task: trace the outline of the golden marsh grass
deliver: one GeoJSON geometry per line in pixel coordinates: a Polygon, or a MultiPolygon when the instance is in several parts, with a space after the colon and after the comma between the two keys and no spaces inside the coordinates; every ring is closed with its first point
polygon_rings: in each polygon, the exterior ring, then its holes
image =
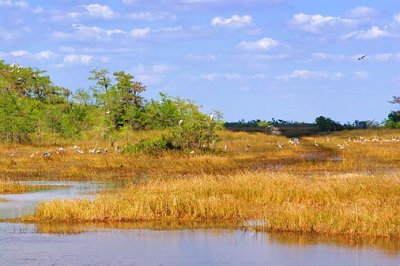
{"type": "Polygon", "coordinates": [[[400,237],[400,174],[372,176],[350,174],[307,179],[286,175],[244,173],[239,175],[227,176],[207,176],[182,179],[154,180],[144,184],[132,185],[115,194],[100,195],[92,201],[88,200],[58,200],[40,203],[34,215],[25,219],[25,221],[70,222],[107,222],[169,220],[225,220],[235,222],[253,220],[266,220],[266,225],[257,226],[256,230],[304,232],[331,234],[347,234],[394,237],[400,237]]]}
{"type": "MultiPolygon", "coordinates": [[[[46,159],[39,155],[30,158],[31,151],[56,150],[58,146],[16,146],[10,145],[1,147],[0,165],[0,177],[18,180],[124,180],[131,184],[126,188],[100,195],[93,200],[59,200],[41,203],[33,216],[24,218],[25,221],[78,223],[83,222],[184,221],[224,221],[235,224],[251,220],[264,220],[266,224],[255,226],[256,230],[373,236],[383,236],[396,238],[400,237],[400,188],[399,184],[400,162],[400,130],[364,130],[344,132],[301,138],[298,145],[289,143],[287,138],[259,133],[221,132],[221,141],[214,152],[205,153],[185,151],[165,152],[156,156],[143,154],[123,154],[115,152],[108,142],[86,140],[79,144],[85,151],[94,146],[110,149],[107,154],[76,154],[71,151],[73,143],[64,143],[65,152],[46,159]],[[15,156],[8,156],[12,151],[15,156]]],[[[118,140],[120,147],[143,136],[132,135],[118,140]]],[[[161,132],[150,132],[148,136],[159,136],[161,132]]]]}

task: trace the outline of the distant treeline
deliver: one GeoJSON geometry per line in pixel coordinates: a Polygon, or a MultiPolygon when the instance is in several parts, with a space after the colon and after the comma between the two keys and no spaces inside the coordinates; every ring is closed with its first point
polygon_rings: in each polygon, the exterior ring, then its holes
{"type": "Polygon", "coordinates": [[[261,119],[245,121],[246,120],[241,120],[237,122],[225,122],[224,124],[225,128],[230,129],[236,130],[241,129],[260,128],[260,132],[266,127],[272,128],[274,127],[283,129],[284,128],[316,128],[320,131],[335,131],[346,130],[359,129],[376,128],[381,126],[381,124],[374,121],[361,121],[357,120],[352,123],[349,122],[342,124],[327,117],[321,116],[316,118],[315,122],[311,123],[294,121],[287,121],[279,119],[273,119],[270,121],[261,120],[261,119]]]}

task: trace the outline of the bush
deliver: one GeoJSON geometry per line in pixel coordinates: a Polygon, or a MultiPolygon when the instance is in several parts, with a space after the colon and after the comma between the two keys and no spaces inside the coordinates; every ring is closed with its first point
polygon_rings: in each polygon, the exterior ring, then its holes
{"type": "Polygon", "coordinates": [[[139,143],[127,145],[123,150],[124,153],[142,153],[149,154],[153,155],[161,153],[161,152],[169,149],[173,149],[173,147],[169,140],[168,140],[164,137],[160,137],[162,138],[152,139],[143,139],[138,142],[139,143]]]}

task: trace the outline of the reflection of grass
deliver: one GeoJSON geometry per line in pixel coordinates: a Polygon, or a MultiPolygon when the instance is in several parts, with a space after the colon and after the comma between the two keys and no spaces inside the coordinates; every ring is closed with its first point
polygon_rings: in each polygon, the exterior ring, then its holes
{"type": "Polygon", "coordinates": [[[116,194],[102,195],[93,201],[85,200],[58,200],[40,203],[34,216],[25,219],[29,221],[88,222],[143,221],[166,220],[194,221],[199,220],[223,220],[235,223],[239,221],[267,219],[267,225],[257,229],[272,231],[314,232],[328,234],[348,234],[395,237],[400,237],[400,175],[377,176],[343,175],[320,178],[306,179],[285,175],[258,174],[244,173],[244,174],[225,177],[213,177],[207,176],[195,178],[163,181],[159,180],[129,187],[116,194]]]}
{"type": "Polygon", "coordinates": [[[52,189],[57,187],[58,186],[42,185],[38,185],[24,184],[16,182],[5,182],[0,180],[0,194],[13,194],[26,193],[39,191],[44,190],[52,189]]]}
{"type": "Polygon", "coordinates": [[[0,197],[0,202],[7,202],[9,200],[1,198],[0,197]]]}
{"type": "Polygon", "coordinates": [[[334,245],[340,248],[340,247],[364,249],[371,248],[378,248],[384,251],[388,254],[393,255],[398,255],[400,250],[400,242],[396,239],[390,239],[378,237],[366,237],[354,236],[350,237],[341,235],[329,236],[313,234],[285,233],[268,233],[268,241],[275,243],[281,244],[286,246],[291,245],[291,246],[324,245],[328,244],[330,245],[334,245]]]}

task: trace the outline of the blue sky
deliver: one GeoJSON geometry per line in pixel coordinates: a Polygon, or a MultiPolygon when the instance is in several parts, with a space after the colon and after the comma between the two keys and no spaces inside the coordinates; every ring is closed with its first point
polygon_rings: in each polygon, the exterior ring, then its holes
{"type": "Polygon", "coordinates": [[[55,83],[71,89],[88,88],[91,84],[87,79],[92,68],[105,68],[111,71],[124,70],[132,74],[147,86],[146,96],[153,99],[160,92],[191,99],[204,107],[204,111],[218,110],[223,112],[225,121],[273,118],[297,121],[312,121],[320,114],[342,122],[353,121],[357,119],[382,121],[395,106],[388,103],[392,95],[400,95],[400,4],[398,0],[363,1],[340,0],[336,1],[276,0],[164,0],[145,1],[133,0],[109,1],[76,1],[68,0],[48,1],[0,0],[0,59],[46,70],[55,83]],[[360,55],[368,55],[364,60],[356,60],[360,55]]]}

